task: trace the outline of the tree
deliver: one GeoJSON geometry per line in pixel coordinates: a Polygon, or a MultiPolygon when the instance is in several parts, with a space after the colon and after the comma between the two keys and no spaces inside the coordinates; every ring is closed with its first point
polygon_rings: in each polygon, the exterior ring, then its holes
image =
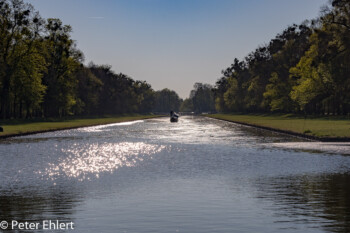
{"type": "Polygon", "coordinates": [[[262,111],[266,110],[266,105],[265,100],[263,94],[265,92],[265,88],[268,82],[270,76],[271,70],[271,55],[269,51],[267,46],[261,46],[251,53],[246,57],[246,63],[249,68],[248,70],[249,74],[249,78],[242,85],[246,91],[244,98],[244,109],[247,111],[262,111]]]}
{"type": "Polygon", "coordinates": [[[77,94],[77,103],[74,108],[74,113],[79,115],[83,114],[86,115],[97,114],[98,112],[99,94],[103,86],[103,82],[92,73],[90,69],[81,65],[76,74],[76,77],[78,81],[76,92],[77,94]]]}
{"type": "Polygon", "coordinates": [[[40,104],[42,103],[46,88],[42,83],[43,72],[45,71],[45,60],[43,56],[38,52],[34,46],[31,50],[32,52],[18,61],[17,68],[13,74],[13,77],[11,81],[11,85],[13,104],[13,117],[18,117],[22,118],[23,110],[23,105],[24,105],[26,114],[26,118],[32,117],[34,111],[40,111],[40,104]]]}
{"type": "Polygon", "coordinates": [[[33,59],[36,61],[41,60],[39,53],[38,42],[42,28],[42,21],[38,13],[34,11],[33,7],[29,4],[25,4],[22,0],[0,0],[0,88],[1,86],[0,95],[1,99],[0,110],[3,118],[13,117],[17,109],[18,97],[17,93],[13,93],[14,84],[18,84],[19,79],[25,83],[24,88],[30,100],[27,102],[28,108],[32,107],[41,101],[41,95],[44,89],[41,87],[40,78],[40,64],[37,62],[33,62],[32,67],[24,62],[33,59]],[[27,73],[30,78],[34,80],[33,86],[30,80],[23,80],[27,77],[18,77],[27,73]],[[36,91],[40,93],[31,93],[36,91]]]}
{"type": "Polygon", "coordinates": [[[187,98],[181,103],[180,110],[182,112],[192,112],[194,111],[192,99],[188,98],[187,98]]]}
{"type": "Polygon", "coordinates": [[[157,112],[167,113],[171,111],[171,110],[175,111],[179,111],[180,107],[182,101],[176,92],[166,88],[160,91],[156,91],[155,96],[155,100],[154,111],[157,112]]]}
{"type": "Polygon", "coordinates": [[[310,45],[309,40],[312,30],[308,25],[307,21],[300,25],[295,25],[290,26],[269,43],[269,50],[272,55],[272,62],[273,66],[271,68],[269,82],[266,86],[266,92],[263,94],[266,102],[268,104],[271,111],[290,112],[295,111],[297,108],[296,103],[291,99],[290,94],[292,87],[296,84],[294,79],[289,79],[289,70],[296,65],[309,47],[310,45]]]}
{"type": "Polygon", "coordinates": [[[314,30],[314,32],[310,38],[310,42],[311,46],[295,67],[291,68],[291,77],[297,78],[297,84],[292,88],[291,97],[298,102],[301,109],[308,113],[320,113],[347,114],[350,109],[350,81],[349,77],[350,65],[350,46],[349,42],[350,36],[350,19],[349,15],[350,3],[347,1],[332,1],[333,8],[324,8],[323,15],[320,20],[320,26],[314,30]]]}
{"type": "Polygon", "coordinates": [[[230,111],[240,111],[242,108],[242,106],[241,101],[242,103],[242,98],[240,95],[240,88],[239,88],[237,79],[233,77],[229,77],[231,78],[228,78],[228,86],[229,86],[227,90],[224,94],[224,98],[225,104],[230,111]]]}
{"type": "Polygon", "coordinates": [[[350,2],[343,0],[332,0],[332,8],[326,7],[323,11],[320,19],[305,22],[299,25],[294,24],[272,39],[268,45],[258,47],[241,61],[235,59],[233,64],[223,71],[224,76],[218,80],[215,88],[216,108],[221,111],[257,112],[264,111],[301,112],[319,114],[348,114],[350,108],[350,2]]]}
{"type": "Polygon", "coordinates": [[[82,64],[84,55],[77,48],[71,37],[72,28],[68,25],[63,25],[60,19],[53,19],[43,20],[30,4],[26,4],[21,0],[0,0],[0,113],[3,118],[40,116],[38,117],[60,117],[70,115],[113,114],[139,112],[144,113],[152,110],[154,103],[154,91],[146,81],[135,81],[123,73],[115,74],[109,66],[97,66],[92,64],[91,67],[86,67],[82,64]]]}
{"type": "Polygon", "coordinates": [[[45,96],[45,100],[43,104],[44,112],[45,116],[63,116],[72,114],[72,108],[77,103],[77,99],[75,91],[78,81],[75,76],[79,68],[83,56],[81,52],[76,49],[73,40],[69,37],[72,30],[69,25],[63,25],[59,19],[48,19],[46,26],[47,34],[45,42],[46,51],[47,71],[43,78],[43,82],[47,87],[47,91],[45,96]]]}
{"type": "Polygon", "coordinates": [[[322,63],[327,64],[332,77],[334,86],[333,93],[328,99],[333,103],[333,114],[347,114],[350,110],[350,79],[349,75],[350,71],[350,2],[345,0],[332,0],[332,8],[327,8],[325,9],[321,18],[322,28],[317,32],[319,39],[329,42],[318,47],[321,52],[322,63]]]}
{"type": "Polygon", "coordinates": [[[192,99],[193,109],[194,111],[198,113],[207,112],[211,112],[215,111],[215,102],[213,88],[212,86],[208,84],[196,83],[194,84],[194,88],[191,92],[190,95],[190,99],[192,99]]]}
{"type": "Polygon", "coordinates": [[[245,111],[244,97],[246,94],[245,84],[250,78],[249,70],[245,61],[239,61],[238,59],[234,59],[234,63],[224,71],[222,72],[227,80],[227,89],[223,95],[226,111],[245,111]]]}
{"type": "Polygon", "coordinates": [[[213,90],[214,92],[215,103],[215,107],[216,111],[221,112],[225,112],[228,110],[226,104],[225,105],[224,95],[228,88],[228,80],[226,77],[222,77],[216,82],[213,90]]]}
{"type": "Polygon", "coordinates": [[[149,112],[153,109],[155,102],[155,93],[150,84],[149,84],[145,81],[136,81],[134,87],[135,87],[135,91],[138,97],[139,102],[138,110],[136,110],[140,113],[145,113],[149,112]]]}
{"type": "Polygon", "coordinates": [[[316,47],[314,44],[310,49],[300,61],[296,67],[291,68],[291,78],[298,77],[297,84],[293,88],[290,94],[292,99],[299,104],[301,110],[308,112],[307,105],[312,105],[308,108],[315,113],[316,109],[318,109],[317,105],[327,92],[326,86],[328,82],[331,82],[331,78],[324,64],[320,64],[316,67],[313,66],[313,59],[318,56],[316,47]]]}
{"type": "Polygon", "coordinates": [[[155,94],[151,86],[147,82],[143,81],[135,81],[131,78],[126,75],[121,73],[117,74],[113,71],[112,71],[110,66],[106,65],[96,65],[91,62],[89,68],[93,75],[101,81],[102,85],[98,92],[98,112],[102,114],[112,114],[135,113],[135,112],[144,113],[150,112],[153,108],[155,99],[155,94]]]}

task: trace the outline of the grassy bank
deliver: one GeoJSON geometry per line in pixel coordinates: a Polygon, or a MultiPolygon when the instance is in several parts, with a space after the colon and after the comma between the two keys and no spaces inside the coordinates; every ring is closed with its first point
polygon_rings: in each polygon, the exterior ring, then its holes
{"type": "Polygon", "coordinates": [[[145,119],[159,117],[159,115],[132,115],[128,116],[122,116],[87,118],[77,118],[55,119],[46,119],[24,120],[12,120],[0,121],[0,126],[2,126],[5,132],[0,132],[0,138],[4,138],[12,136],[32,134],[33,133],[52,131],[66,129],[77,128],[81,127],[98,125],[114,123],[145,119]]]}
{"type": "Polygon", "coordinates": [[[306,117],[292,115],[290,114],[286,115],[282,115],[262,114],[256,115],[226,114],[214,114],[210,115],[205,115],[212,118],[219,119],[256,126],[273,129],[277,131],[284,131],[288,133],[293,133],[312,138],[323,140],[341,139],[350,140],[350,119],[343,117],[306,117]]]}

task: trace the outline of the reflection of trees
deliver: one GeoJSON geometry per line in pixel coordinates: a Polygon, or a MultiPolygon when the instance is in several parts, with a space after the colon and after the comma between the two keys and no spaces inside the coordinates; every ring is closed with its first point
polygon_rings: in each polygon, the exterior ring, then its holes
{"type": "MultiPolygon", "coordinates": [[[[0,221],[6,220],[10,224],[13,219],[19,222],[37,222],[42,223],[43,220],[57,220],[70,222],[73,221],[74,207],[78,204],[80,200],[77,195],[71,192],[69,193],[57,190],[50,192],[46,192],[42,194],[35,192],[13,193],[0,193],[0,221]]],[[[7,232],[18,232],[18,230],[7,230],[7,232]]],[[[10,225],[7,229],[11,229],[10,225]]]]}
{"type": "Polygon", "coordinates": [[[309,223],[316,223],[324,228],[328,231],[337,232],[350,232],[350,174],[328,174],[326,175],[294,177],[273,178],[264,180],[258,184],[259,190],[259,198],[264,198],[273,201],[275,207],[278,215],[290,218],[292,223],[300,222],[300,217],[304,217],[305,223],[308,223],[308,217],[317,220],[309,223]]]}

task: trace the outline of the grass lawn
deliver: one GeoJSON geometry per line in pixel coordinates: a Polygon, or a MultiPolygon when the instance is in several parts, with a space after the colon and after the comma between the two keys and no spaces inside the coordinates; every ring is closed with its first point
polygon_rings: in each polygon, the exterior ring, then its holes
{"type": "Polygon", "coordinates": [[[132,115],[130,116],[115,116],[111,117],[91,118],[79,118],[57,119],[45,119],[27,120],[10,120],[0,121],[0,126],[2,126],[5,132],[0,132],[0,138],[3,137],[40,132],[50,131],[64,129],[75,128],[89,126],[129,121],[159,117],[158,115],[132,115]]]}
{"type": "Polygon", "coordinates": [[[350,138],[350,118],[344,117],[307,117],[297,116],[289,114],[285,115],[265,114],[250,114],[246,115],[236,114],[214,114],[210,115],[204,115],[209,117],[231,121],[241,123],[245,123],[253,125],[268,127],[275,129],[289,131],[293,132],[317,137],[322,138],[350,138]]]}

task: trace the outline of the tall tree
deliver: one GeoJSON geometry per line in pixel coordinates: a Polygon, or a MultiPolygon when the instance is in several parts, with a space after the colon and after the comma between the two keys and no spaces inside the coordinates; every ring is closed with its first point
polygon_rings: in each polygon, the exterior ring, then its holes
{"type": "Polygon", "coordinates": [[[221,77],[215,84],[213,91],[214,91],[215,105],[215,109],[219,112],[225,112],[228,110],[226,104],[225,105],[224,95],[228,88],[228,82],[227,77],[221,77]]]}
{"type": "MultiPolygon", "coordinates": [[[[18,75],[29,74],[34,81],[32,92],[36,91],[35,87],[37,84],[39,93],[35,98],[31,98],[29,106],[41,101],[41,96],[43,89],[39,80],[40,78],[40,65],[37,61],[32,63],[33,67],[23,62],[24,60],[28,61],[41,59],[38,54],[32,55],[39,52],[37,40],[40,38],[40,33],[42,29],[42,21],[38,13],[34,11],[33,7],[29,4],[24,3],[22,0],[0,0],[0,88],[1,86],[0,94],[1,100],[0,109],[2,117],[3,118],[11,117],[11,105],[15,108],[16,103],[12,105],[10,104],[16,102],[18,97],[19,96],[13,95],[13,85],[18,83],[18,80],[14,81],[15,76],[19,79],[18,75]]],[[[26,84],[26,91],[30,93],[30,88],[26,84]]],[[[29,80],[24,80],[28,84],[29,80]]],[[[25,77],[20,77],[22,80],[25,77]]]]}
{"type": "Polygon", "coordinates": [[[75,114],[82,114],[86,115],[97,114],[98,112],[99,95],[103,85],[103,82],[92,73],[90,69],[82,65],[78,70],[76,76],[78,83],[76,91],[77,95],[77,103],[73,109],[75,114]]]}
{"type": "Polygon", "coordinates": [[[155,102],[155,93],[151,86],[151,85],[144,81],[136,81],[134,85],[135,91],[138,97],[138,109],[137,111],[141,113],[145,113],[149,112],[153,109],[155,102]]]}
{"type": "Polygon", "coordinates": [[[196,83],[194,84],[194,88],[191,92],[190,95],[190,99],[192,99],[193,107],[194,111],[198,113],[207,112],[211,112],[215,111],[215,102],[213,88],[211,85],[207,84],[200,83],[196,83]]]}
{"type": "Polygon", "coordinates": [[[309,40],[312,30],[308,25],[307,21],[300,25],[295,25],[290,26],[281,33],[276,36],[276,38],[271,41],[269,45],[269,50],[272,55],[272,66],[270,72],[270,77],[269,82],[266,86],[266,90],[264,94],[264,97],[271,111],[291,112],[297,109],[297,105],[290,95],[292,88],[295,84],[295,80],[289,78],[289,69],[297,64],[310,45],[309,40]]]}
{"type": "Polygon", "coordinates": [[[76,49],[73,41],[70,36],[72,29],[69,25],[63,25],[60,19],[48,19],[46,26],[47,34],[45,42],[46,52],[46,60],[48,65],[47,72],[44,76],[43,81],[47,88],[44,104],[43,103],[45,116],[62,116],[71,114],[72,107],[75,105],[77,100],[75,91],[78,81],[75,76],[76,72],[77,72],[83,57],[82,53],[76,49]]]}
{"type": "Polygon", "coordinates": [[[235,59],[233,64],[224,71],[223,73],[227,80],[227,87],[226,91],[223,96],[225,104],[227,111],[245,111],[244,97],[246,94],[245,83],[249,80],[250,76],[248,67],[245,61],[240,61],[237,59],[235,59]]]}

